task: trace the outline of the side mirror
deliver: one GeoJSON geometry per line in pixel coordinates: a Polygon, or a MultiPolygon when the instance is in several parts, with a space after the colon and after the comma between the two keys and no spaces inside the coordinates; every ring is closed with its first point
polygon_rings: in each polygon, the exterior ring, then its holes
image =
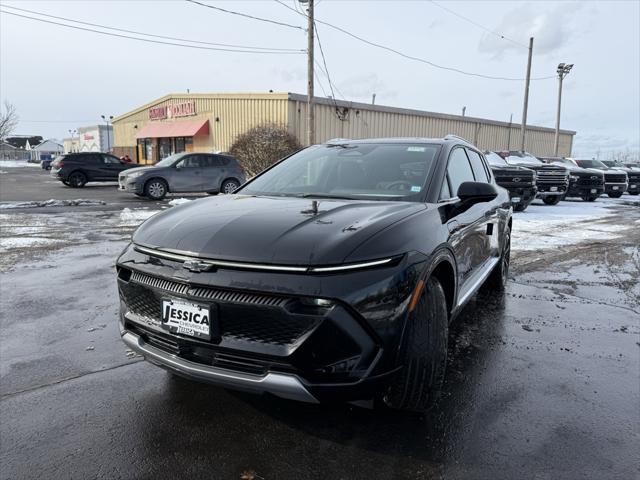
{"type": "Polygon", "coordinates": [[[481,182],[464,182],[458,187],[457,196],[461,201],[476,204],[474,203],[487,202],[496,198],[498,194],[496,187],[492,184],[481,182]]]}

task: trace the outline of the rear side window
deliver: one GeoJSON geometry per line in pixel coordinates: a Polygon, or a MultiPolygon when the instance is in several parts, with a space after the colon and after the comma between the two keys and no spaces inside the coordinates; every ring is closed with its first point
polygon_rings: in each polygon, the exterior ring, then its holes
{"type": "Polygon", "coordinates": [[[470,161],[472,168],[476,181],[481,182],[489,182],[490,180],[486,169],[483,161],[478,153],[470,149],[466,149],[468,157],[470,161]]]}
{"type": "Polygon", "coordinates": [[[466,154],[464,148],[455,148],[450,155],[447,171],[451,192],[452,195],[457,195],[458,187],[464,182],[471,182],[475,181],[472,169],[466,154]]]}

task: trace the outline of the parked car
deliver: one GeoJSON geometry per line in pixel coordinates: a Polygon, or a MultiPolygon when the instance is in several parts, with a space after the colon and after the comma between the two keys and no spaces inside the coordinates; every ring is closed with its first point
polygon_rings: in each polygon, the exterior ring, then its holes
{"type": "Polygon", "coordinates": [[[583,160],[575,159],[576,164],[581,167],[593,169],[603,172],[605,179],[605,193],[612,198],[620,198],[627,189],[629,184],[627,173],[622,170],[609,167],[600,161],[595,159],[587,160],[583,160]]]}
{"type": "Polygon", "coordinates": [[[101,181],[117,181],[119,173],[125,170],[133,168],[137,165],[128,164],[123,162],[119,159],[111,154],[96,152],[85,152],[83,153],[72,153],[61,155],[54,160],[51,165],[51,176],[59,180],[66,185],[75,188],[79,188],[85,186],[88,182],[101,181]]]}
{"type": "Polygon", "coordinates": [[[184,376],[224,386],[311,402],[380,398],[393,408],[423,411],[436,400],[445,372],[449,324],[483,284],[497,295],[508,280],[512,207],[508,192],[495,183],[486,160],[475,147],[455,136],[438,139],[393,139],[349,140],[309,147],[272,166],[239,188],[235,194],[199,199],[156,214],[140,226],[116,263],[120,300],[120,331],[125,344],[155,364],[184,376]]]}
{"type": "Polygon", "coordinates": [[[569,172],[567,168],[559,165],[552,165],[546,164],[534,156],[526,152],[509,151],[503,152],[496,152],[506,160],[508,164],[512,165],[521,166],[534,170],[536,175],[537,198],[541,198],[546,205],[555,205],[561,201],[567,191],[569,183],[569,172]]]}
{"type": "Polygon", "coordinates": [[[566,167],[569,171],[569,186],[567,192],[563,198],[572,197],[578,197],[590,202],[595,201],[598,197],[604,193],[605,186],[604,174],[602,171],[579,167],[573,160],[565,158],[549,157],[544,157],[540,159],[551,164],[558,164],[566,167]]]}
{"type": "Polygon", "coordinates": [[[119,187],[121,191],[129,192],[155,200],[159,200],[165,197],[168,192],[183,193],[189,192],[232,193],[246,180],[244,171],[236,159],[230,155],[199,153],[179,153],[170,156],[152,166],[140,167],[123,172],[119,177],[119,187]]]}
{"type": "Polygon", "coordinates": [[[61,156],[58,156],[52,159],[53,158],[50,158],[43,159],[40,161],[41,167],[41,168],[48,171],[49,170],[51,170],[51,166],[52,162],[60,157],[61,156]]]}
{"type": "Polygon", "coordinates": [[[488,161],[496,182],[500,186],[508,190],[515,211],[524,211],[533,201],[536,197],[537,192],[535,171],[524,167],[509,165],[504,158],[494,152],[484,151],[485,157],[488,161]]]}
{"type": "Polygon", "coordinates": [[[627,174],[628,180],[628,185],[627,192],[631,195],[638,195],[640,192],[640,166],[633,164],[621,164],[614,161],[607,161],[603,160],[602,163],[608,167],[623,171],[627,174]]]}

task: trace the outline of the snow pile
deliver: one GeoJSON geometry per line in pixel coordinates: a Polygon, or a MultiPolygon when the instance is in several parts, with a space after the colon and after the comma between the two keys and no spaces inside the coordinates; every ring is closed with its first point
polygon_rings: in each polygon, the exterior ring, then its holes
{"type": "Polygon", "coordinates": [[[185,198],[177,198],[168,202],[168,205],[171,206],[175,206],[190,202],[192,201],[192,200],[185,198]]]}
{"type": "Polygon", "coordinates": [[[41,165],[38,163],[30,163],[25,160],[0,160],[0,168],[13,168],[32,167],[41,168],[41,165]]]}
{"type": "Polygon", "coordinates": [[[50,239],[52,238],[34,237],[25,237],[22,236],[18,237],[6,237],[0,238],[0,252],[5,252],[12,249],[30,248],[37,247],[41,247],[52,244],[60,240],[50,239]]]}
{"type": "Polygon", "coordinates": [[[159,212],[156,210],[132,210],[128,208],[124,208],[120,214],[119,226],[137,226],[145,220],[159,212]]]}
{"type": "Polygon", "coordinates": [[[106,205],[106,202],[98,200],[84,199],[60,200],[51,199],[44,201],[32,201],[12,203],[4,203],[0,204],[0,209],[19,209],[28,208],[51,207],[83,206],[106,205]]]}
{"type": "Polygon", "coordinates": [[[630,225],[608,223],[608,218],[616,213],[609,207],[617,203],[601,197],[596,202],[564,201],[555,206],[541,205],[537,203],[533,204],[524,212],[513,213],[512,250],[535,250],[552,248],[579,243],[585,241],[596,241],[618,237],[630,225]]]}

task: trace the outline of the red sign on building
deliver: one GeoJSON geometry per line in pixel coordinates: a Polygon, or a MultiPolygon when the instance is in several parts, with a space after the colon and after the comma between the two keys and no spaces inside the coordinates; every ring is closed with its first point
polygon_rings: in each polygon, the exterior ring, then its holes
{"type": "Polygon", "coordinates": [[[158,120],[196,115],[195,101],[180,103],[163,106],[153,107],[149,109],[149,120],[158,120]]]}

